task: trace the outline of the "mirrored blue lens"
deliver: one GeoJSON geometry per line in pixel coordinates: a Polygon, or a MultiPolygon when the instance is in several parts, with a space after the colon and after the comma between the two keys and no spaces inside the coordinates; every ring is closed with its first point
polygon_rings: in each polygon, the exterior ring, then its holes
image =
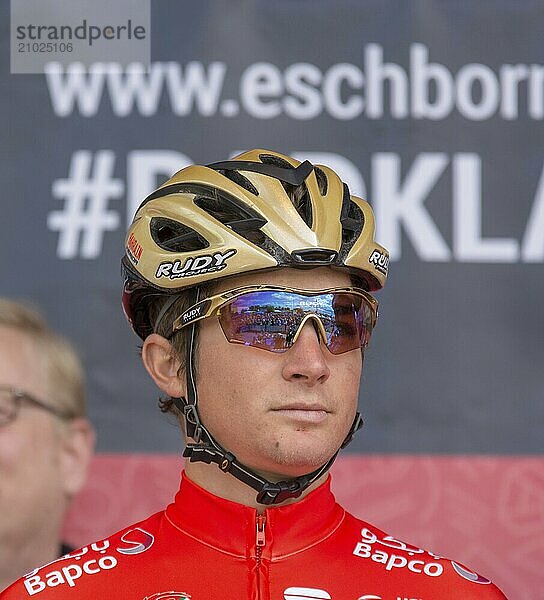
{"type": "Polygon", "coordinates": [[[358,348],[367,346],[372,329],[373,315],[371,307],[362,296],[345,292],[327,293],[308,296],[286,291],[256,291],[238,296],[220,309],[219,318],[223,331],[229,341],[265,349],[275,352],[283,352],[292,346],[296,335],[304,319],[309,315],[317,317],[321,322],[325,331],[327,346],[331,353],[338,354],[358,348]]]}

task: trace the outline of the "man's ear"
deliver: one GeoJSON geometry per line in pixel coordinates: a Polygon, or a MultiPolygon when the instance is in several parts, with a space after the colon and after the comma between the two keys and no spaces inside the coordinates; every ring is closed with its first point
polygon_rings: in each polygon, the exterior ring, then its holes
{"type": "Polygon", "coordinates": [[[145,340],[142,349],[142,359],[146,369],[157,386],[167,395],[173,397],[186,397],[186,385],[185,378],[180,378],[178,374],[181,366],[181,362],[176,356],[173,348],[169,341],[160,335],[153,333],[148,336],[145,340]]]}

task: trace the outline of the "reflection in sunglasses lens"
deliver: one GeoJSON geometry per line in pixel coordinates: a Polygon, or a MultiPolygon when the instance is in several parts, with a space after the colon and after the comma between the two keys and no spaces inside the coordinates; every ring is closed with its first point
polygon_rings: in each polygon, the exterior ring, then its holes
{"type": "Polygon", "coordinates": [[[290,348],[305,317],[312,314],[318,317],[325,331],[327,347],[332,354],[339,354],[361,347],[366,347],[370,337],[372,322],[372,311],[360,296],[344,292],[307,296],[285,291],[256,291],[239,296],[221,308],[219,315],[220,324],[228,340],[232,342],[269,350],[275,352],[283,352],[290,348]]]}

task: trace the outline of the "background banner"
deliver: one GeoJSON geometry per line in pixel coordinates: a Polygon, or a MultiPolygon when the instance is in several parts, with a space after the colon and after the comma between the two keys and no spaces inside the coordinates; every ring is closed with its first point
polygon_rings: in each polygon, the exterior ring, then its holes
{"type": "MultiPolygon", "coordinates": [[[[512,493],[504,507],[532,522],[518,541],[505,513],[497,523],[506,541],[496,557],[493,539],[480,539],[483,571],[515,598],[537,598],[537,580],[542,574],[544,518],[543,446],[544,282],[544,57],[542,49],[543,8],[539,2],[353,1],[318,2],[296,1],[179,2],[162,0],[151,3],[150,26],[138,21],[150,43],[150,61],[84,60],[76,54],[46,61],[43,74],[10,74],[10,53],[48,53],[33,45],[60,39],[18,40],[8,0],[1,0],[0,176],[3,186],[0,246],[1,294],[36,302],[54,325],[76,343],[87,369],[90,415],[98,430],[101,459],[134,453],[149,458],[180,452],[180,433],[156,408],[158,393],[148,380],[138,359],[138,341],[125,323],[120,304],[120,261],[125,230],[141,200],[173,172],[193,162],[214,162],[251,147],[274,149],[335,168],[354,192],[368,199],[375,209],[378,241],[391,251],[390,277],[380,299],[380,318],[366,358],[359,406],[367,424],[349,448],[347,460],[370,460],[372,455],[442,461],[455,459],[467,473],[460,488],[441,475],[421,496],[435,489],[466,504],[466,516],[473,502],[488,505],[467,482],[481,455],[495,461],[486,475],[490,491],[503,485],[507,471],[512,493]]],[[[394,493],[400,503],[406,488],[417,492],[413,478],[404,478],[394,493]]],[[[365,493],[354,511],[365,519],[365,493]]],[[[409,541],[425,543],[414,524],[409,541]]],[[[391,529],[386,512],[378,525],[391,529]]],[[[366,475],[354,466],[354,482],[366,475]]],[[[458,556],[476,567],[474,556],[458,556]]]]}

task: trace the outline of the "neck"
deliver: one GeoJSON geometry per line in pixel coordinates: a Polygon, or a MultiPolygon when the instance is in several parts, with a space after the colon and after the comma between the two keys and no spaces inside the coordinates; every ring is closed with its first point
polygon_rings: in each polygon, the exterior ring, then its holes
{"type": "Polygon", "coordinates": [[[9,539],[0,539],[0,591],[7,587],[13,582],[31,571],[38,566],[46,564],[58,558],[61,543],[57,540],[40,540],[35,538],[31,538],[24,541],[9,539]]]}
{"type": "MultiPolygon", "coordinates": [[[[252,488],[231,475],[222,471],[214,464],[208,464],[200,462],[186,462],[185,467],[186,475],[195,483],[216,496],[241,504],[254,508],[260,513],[263,513],[266,507],[256,501],[257,492],[252,488]]],[[[329,474],[325,473],[311,485],[303,491],[299,497],[288,499],[282,503],[274,506],[282,506],[294,503],[299,501],[325,481],[329,474]]]]}

